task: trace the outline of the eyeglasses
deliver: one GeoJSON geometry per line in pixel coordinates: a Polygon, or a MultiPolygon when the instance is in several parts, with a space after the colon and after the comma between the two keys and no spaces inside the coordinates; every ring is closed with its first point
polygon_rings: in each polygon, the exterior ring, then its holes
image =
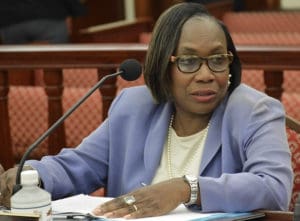
{"type": "Polygon", "coordinates": [[[193,73],[198,71],[203,63],[205,61],[207,65],[210,70],[214,72],[222,72],[226,70],[231,62],[233,61],[233,56],[231,52],[227,53],[229,54],[219,54],[213,55],[206,57],[201,57],[194,55],[193,55],[171,56],[170,60],[172,63],[176,63],[178,69],[183,73],[193,73]]]}

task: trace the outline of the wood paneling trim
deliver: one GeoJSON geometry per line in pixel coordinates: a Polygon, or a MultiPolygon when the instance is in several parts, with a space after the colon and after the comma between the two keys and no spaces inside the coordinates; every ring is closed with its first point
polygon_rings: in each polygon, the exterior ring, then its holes
{"type": "Polygon", "coordinates": [[[92,26],[88,28],[80,30],[77,36],[74,37],[73,42],[102,43],[125,43],[123,42],[131,43],[129,42],[135,43],[139,42],[140,33],[147,32],[151,32],[153,27],[153,22],[152,18],[146,17],[142,18],[139,18],[134,21],[128,21],[124,20],[111,23],[103,25],[92,26]]]}

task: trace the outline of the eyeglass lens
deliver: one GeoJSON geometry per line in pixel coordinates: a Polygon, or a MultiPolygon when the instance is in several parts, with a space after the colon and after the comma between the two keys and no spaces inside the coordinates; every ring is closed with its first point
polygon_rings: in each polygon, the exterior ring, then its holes
{"type": "Polygon", "coordinates": [[[230,59],[228,55],[224,54],[225,55],[214,55],[207,58],[203,58],[196,56],[184,56],[178,57],[177,61],[177,65],[180,71],[184,72],[185,73],[192,73],[198,71],[203,63],[204,62],[206,61],[206,63],[211,71],[217,72],[221,72],[225,70],[228,66],[230,62],[230,59]]]}

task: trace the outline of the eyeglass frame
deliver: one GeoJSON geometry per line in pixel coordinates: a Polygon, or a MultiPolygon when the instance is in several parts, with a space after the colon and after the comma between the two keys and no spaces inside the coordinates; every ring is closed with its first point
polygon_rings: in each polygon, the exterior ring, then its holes
{"type": "Polygon", "coordinates": [[[209,65],[208,60],[213,57],[220,56],[224,56],[226,55],[229,60],[228,67],[233,61],[233,59],[234,57],[231,51],[227,51],[229,52],[226,54],[216,54],[205,57],[201,57],[196,55],[190,55],[172,56],[170,57],[170,61],[171,63],[175,63],[178,70],[183,73],[190,74],[197,72],[201,67],[204,62],[205,62],[210,71],[217,73],[224,72],[226,69],[219,71],[212,70],[212,69],[209,65]],[[182,71],[179,66],[178,61],[180,57],[184,57],[183,56],[191,57],[195,57],[203,61],[199,63],[199,67],[194,71],[190,72],[182,71]]]}

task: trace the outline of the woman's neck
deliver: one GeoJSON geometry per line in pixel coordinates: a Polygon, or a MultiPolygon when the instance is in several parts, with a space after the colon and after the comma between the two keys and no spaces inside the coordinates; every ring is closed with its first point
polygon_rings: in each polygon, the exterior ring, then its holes
{"type": "Polygon", "coordinates": [[[192,115],[188,114],[184,114],[177,112],[175,113],[174,114],[173,121],[173,125],[172,126],[178,136],[188,136],[196,133],[204,129],[208,126],[211,115],[205,115],[197,114],[199,115],[194,114],[192,115]]]}

